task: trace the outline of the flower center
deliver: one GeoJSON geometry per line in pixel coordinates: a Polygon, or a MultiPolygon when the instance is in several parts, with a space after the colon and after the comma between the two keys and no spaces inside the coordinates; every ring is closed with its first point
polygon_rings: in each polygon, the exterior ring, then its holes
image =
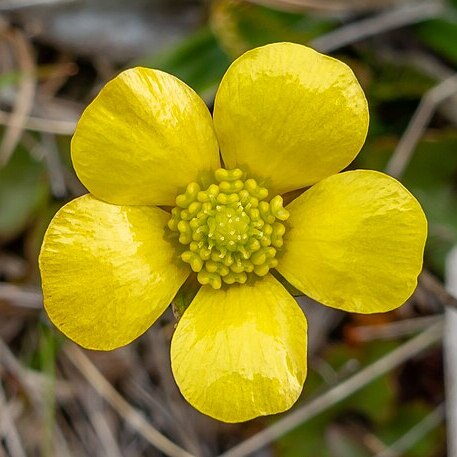
{"type": "Polygon", "coordinates": [[[260,276],[266,275],[270,268],[277,267],[276,253],[282,247],[285,227],[280,221],[284,221],[289,217],[289,213],[283,206],[282,196],[277,195],[268,201],[268,190],[260,185],[253,179],[244,179],[244,173],[239,169],[226,170],[221,168],[214,172],[215,183],[203,190],[197,182],[190,183],[183,194],[176,196],[176,206],[172,211],[168,226],[174,232],[179,233],[179,242],[187,248],[181,255],[181,259],[190,265],[193,271],[198,273],[198,281],[204,285],[208,284],[218,290],[222,284],[245,283],[251,273],[260,276]]]}

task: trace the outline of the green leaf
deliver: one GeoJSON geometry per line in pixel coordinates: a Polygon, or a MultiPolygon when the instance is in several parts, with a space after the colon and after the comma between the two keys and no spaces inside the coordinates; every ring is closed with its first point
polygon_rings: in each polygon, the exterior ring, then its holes
{"type": "Polygon", "coordinates": [[[159,55],[143,58],[137,64],[159,69],[174,75],[185,82],[203,97],[208,99],[213,97],[217,87],[222,77],[230,63],[230,59],[221,48],[217,40],[212,31],[208,28],[203,28],[194,34],[188,37],[174,47],[159,55]]]}
{"type": "Polygon", "coordinates": [[[390,64],[383,62],[376,61],[373,70],[376,74],[368,88],[368,97],[370,104],[382,102],[408,99],[417,100],[421,98],[426,91],[433,87],[436,81],[420,72],[414,68],[400,63],[397,65],[390,64]]]}
{"type": "MultiPolygon", "coordinates": [[[[342,407],[348,407],[353,408],[359,413],[364,415],[372,421],[378,423],[385,421],[390,415],[394,407],[395,393],[394,387],[389,374],[376,379],[355,393],[349,398],[342,402],[342,407]]],[[[367,365],[377,360],[396,347],[396,343],[387,341],[377,341],[358,347],[350,347],[344,344],[330,346],[325,355],[325,359],[334,369],[338,371],[350,360],[359,362],[361,366],[367,365]]]]}
{"type": "MultiPolygon", "coordinates": [[[[391,422],[384,427],[379,429],[376,434],[382,441],[389,445],[395,442],[417,424],[423,420],[431,411],[433,407],[424,403],[417,402],[400,406],[391,422]]],[[[406,453],[401,454],[405,457],[428,457],[436,455],[441,455],[445,447],[445,438],[444,427],[442,426],[434,429],[423,436],[420,436],[416,443],[414,443],[406,453]]]]}
{"type": "Polygon", "coordinates": [[[225,0],[220,0],[213,6],[210,18],[212,27],[223,48],[231,55],[235,57],[252,48],[274,42],[287,41],[306,44],[312,39],[332,29],[336,25],[334,21],[314,16],[280,11],[263,6],[241,1],[225,0]]]}
{"type": "Polygon", "coordinates": [[[333,457],[330,450],[327,445],[326,440],[326,431],[328,424],[333,420],[333,413],[326,412],[308,421],[303,425],[290,432],[278,441],[279,456],[284,457],[333,457]]]}
{"type": "Polygon", "coordinates": [[[22,148],[18,148],[12,156],[10,160],[5,167],[0,168],[0,240],[7,240],[19,234],[26,226],[38,209],[45,201],[48,195],[48,186],[45,179],[44,169],[44,165],[40,162],[32,158],[28,152],[22,148]]]}
{"type": "Polygon", "coordinates": [[[29,277],[39,281],[40,276],[39,271],[39,266],[36,260],[38,258],[45,233],[52,219],[60,208],[67,202],[65,201],[60,201],[58,202],[51,202],[41,206],[36,212],[33,226],[27,231],[24,242],[24,256],[29,262],[29,277]]]}
{"type": "Polygon", "coordinates": [[[457,63],[457,19],[435,19],[422,23],[416,27],[416,35],[420,40],[434,50],[455,63],[457,63]]]}

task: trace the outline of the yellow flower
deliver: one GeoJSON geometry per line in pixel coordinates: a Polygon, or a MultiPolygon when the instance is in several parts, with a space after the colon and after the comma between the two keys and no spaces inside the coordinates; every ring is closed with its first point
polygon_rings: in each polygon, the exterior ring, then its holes
{"type": "Polygon", "coordinates": [[[306,376],[306,319],[294,300],[271,272],[272,267],[299,290],[323,304],[348,311],[364,313],[383,312],[399,307],[413,293],[421,267],[427,227],[419,202],[397,181],[382,173],[365,170],[338,173],[352,161],[364,143],[368,126],[368,109],[364,94],[351,70],[341,62],[294,43],[278,43],[248,51],[230,66],[217,91],[213,120],[205,104],[188,86],[169,74],[146,68],[128,69],[106,85],[82,115],[72,141],[72,158],[76,173],[91,193],[70,202],[57,213],[46,232],[40,256],[45,308],[51,320],[65,335],[88,349],[110,350],[127,344],[145,332],[165,310],[192,270],[196,271],[202,287],[177,324],[171,346],[172,371],[183,396],[198,410],[222,421],[236,422],[289,409],[299,396],[306,376]],[[281,194],[311,186],[283,209],[281,194]],[[159,207],[174,207],[171,213],[159,207]]]}

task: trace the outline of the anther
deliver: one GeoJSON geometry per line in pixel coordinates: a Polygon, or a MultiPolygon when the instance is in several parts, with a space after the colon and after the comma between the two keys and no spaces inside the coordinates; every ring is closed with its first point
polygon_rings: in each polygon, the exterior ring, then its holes
{"type": "Polygon", "coordinates": [[[250,273],[260,276],[266,275],[270,269],[277,266],[276,252],[282,247],[285,228],[281,221],[287,220],[288,212],[283,207],[283,199],[278,195],[267,202],[268,190],[260,185],[253,179],[244,180],[244,173],[238,169],[229,170],[219,169],[214,172],[215,183],[203,189],[196,183],[190,183],[183,194],[176,196],[176,206],[172,211],[168,226],[170,230],[179,234],[179,242],[188,248],[181,255],[182,261],[188,263],[193,271],[197,273],[199,283],[218,289],[224,283],[229,284],[246,282],[250,273]]]}

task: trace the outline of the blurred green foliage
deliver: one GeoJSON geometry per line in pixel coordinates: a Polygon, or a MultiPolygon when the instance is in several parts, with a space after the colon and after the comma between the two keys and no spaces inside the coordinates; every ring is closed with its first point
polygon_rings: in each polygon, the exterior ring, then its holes
{"type": "Polygon", "coordinates": [[[236,1],[220,1],[214,3],[210,15],[209,24],[184,40],[177,46],[157,56],[141,59],[138,64],[160,69],[173,74],[184,81],[200,94],[206,101],[211,102],[222,77],[232,60],[251,48],[273,42],[284,41],[291,41],[304,44],[308,43],[311,39],[331,29],[335,25],[334,21],[322,18],[273,10],[262,6],[236,1]]]}
{"type": "Polygon", "coordinates": [[[205,27],[188,38],[175,48],[160,55],[149,58],[142,59],[138,63],[142,65],[163,70],[176,76],[185,82],[206,99],[214,95],[215,90],[230,62],[229,58],[220,47],[215,36],[209,28],[205,27]]]}
{"type": "MultiPolygon", "coordinates": [[[[377,437],[387,446],[393,443],[430,413],[430,405],[422,401],[400,402],[397,381],[397,373],[393,372],[385,375],[373,381],[354,394],[289,433],[279,441],[278,445],[280,457],[371,457],[373,453],[369,438],[377,437]]],[[[398,343],[382,341],[374,341],[359,347],[352,347],[344,344],[329,345],[321,356],[324,365],[322,370],[311,369],[305,385],[304,396],[308,399],[326,390],[329,382],[333,384],[345,377],[352,371],[375,361],[397,347],[398,343]],[[328,380],[330,372],[333,377],[328,380]]],[[[429,457],[442,448],[444,430],[440,428],[436,428],[420,438],[403,457],[429,457]]],[[[319,367],[317,360],[313,365],[319,367]]]]}
{"type": "Polygon", "coordinates": [[[39,209],[45,205],[48,195],[48,190],[49,186],[45,173],[45,166],[43,161],[33,158],[30,153],[23,147],[19,147],[14,153],[6,166],[0,169],[0,241],[7,240],[16,236],[22,231],[37,213],[39,209]]]}
{"type": "Polygon", "coordinates": [[[441,19],[431,20],[417,26],[416,33],[423,43],[427,45],[432,49],[453,63],[457,65],[457,12],[455,20],[441,19]]]}

